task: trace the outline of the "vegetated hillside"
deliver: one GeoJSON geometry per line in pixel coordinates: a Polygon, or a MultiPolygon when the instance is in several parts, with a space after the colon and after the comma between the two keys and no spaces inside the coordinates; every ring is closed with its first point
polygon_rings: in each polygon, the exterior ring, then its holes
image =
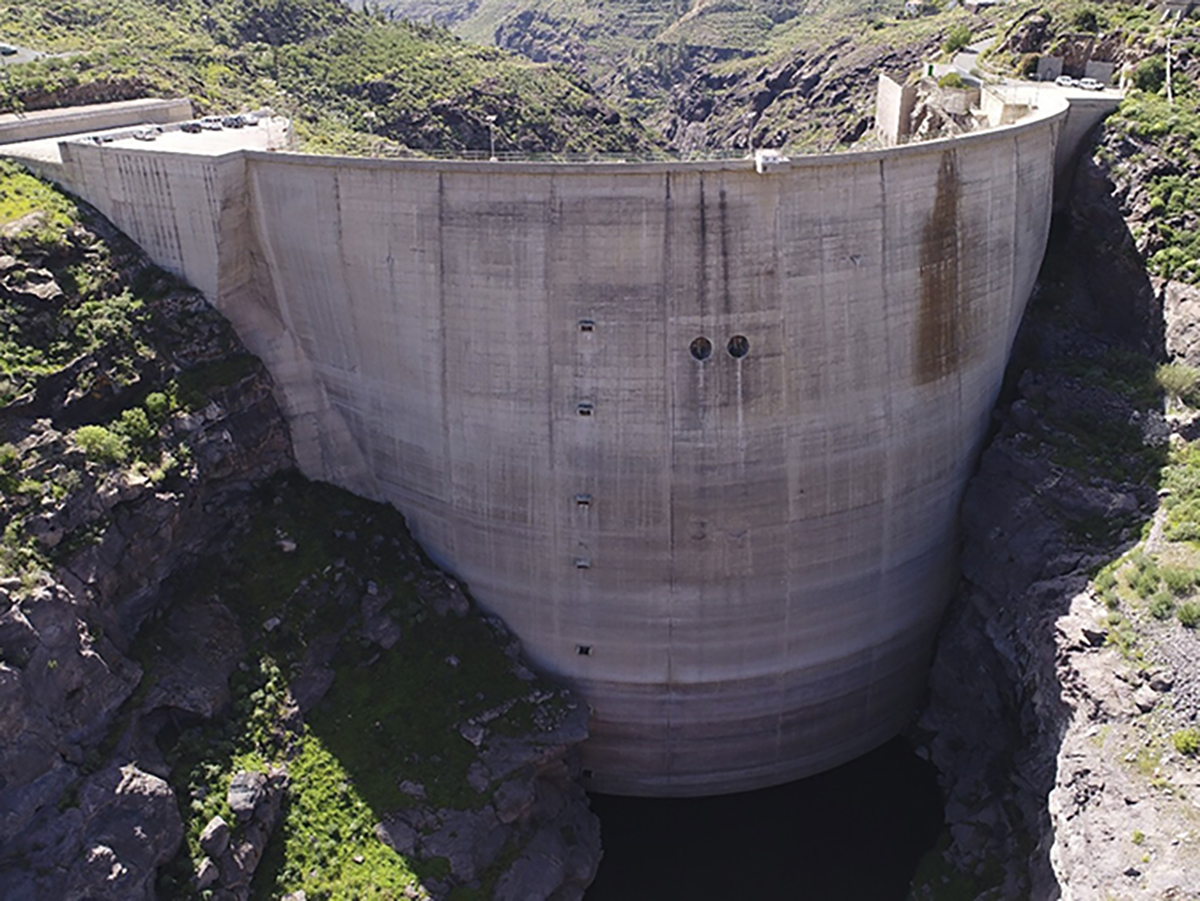
{"type": "Polygon", "coordinates": [[[653,146],[639,125],[596,96],[587,84],[563,68],[534,64],[494,48],[469,45],[441,28],[387,20],[369,13],[355,12],[333,0],[26,0],[0,4],[0,40],[48,52],[47,59],[0,68],[0,111],[159,95],[193,97],[204,112],[269,105],[291,116],[306,149],[366,153],[395,153],[404,150],[489,150],[488,116],[496,116],[496,149],[534,151],[627,151],[653,146]]]}
{"type": "Polygon", "coordinates": [[[580,895],[599,865],[599,827],[573,774],[570,749],[586,736],[587,708],[527,670],[502,622],[481,616],[463,588],[431,565],[394,509],[303,479],[293,469],[289,436],[265,371],[201,295],[155,267],[105,220],[9,163],[0,163],[0,899],[266,899],[303,891],[309,899],[510,899],[580,895]]]}
{"type": "Polygon", "coordinates": [[[464,36],[514,50],[532,59],[566,63],[590,80],[605,97],[637,114],[676,150],[743,149],[749,146],[804,150],[831,149],[869,137],[877,75],[881,67],[906,75],[926,59],[940,54],[953,33],[959,42],[990,33],[991,10],[975,17],[956,6],[926,3],[920,16],[906,19],[904,0],[606,0],[584,3],[574,0],[385,0],[382,7],[397,15],[447,23],[464,36]]]}
{"type": "Polygon", "coordinates": [[[1097,4],[1058,0],[1011,9],[1000,22],[998,39],[988,54],[988,64],[1002,71],[1026,72],[1039,54],[1062,55],[1068,74],[1081,75],[1086,58],[1110,61],[1126,72],[1129,92],[1117,113],[1106,122],[1098,159],[1106,175],[1115,183],[1115,196],[1149,275],[1192,284],[1200,281],[1200,222],[1196,212],[1200,197],[1200,17],[1164,19],[1160,12],[1136,3],[1097,4]],[[1172,78],[1167,79],[1169,47],[1172,78]]]}

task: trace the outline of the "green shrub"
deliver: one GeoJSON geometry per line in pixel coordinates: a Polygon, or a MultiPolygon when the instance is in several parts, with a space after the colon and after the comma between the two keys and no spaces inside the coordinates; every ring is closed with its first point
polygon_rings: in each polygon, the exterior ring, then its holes
{"type": "Polygon", "coordinates": [[[1172,736],[1172,743],[1178,753],[1194,756],[1200,753],[1200,728],[1192,727],[1175,732],[1172,736]]]}
{"type": "Polygon", "coordinates": [[[1115,574],[1112,569],[1107,568],[1100,571],[1095,578],[1095,586],[1101,593],[1109,591],[1115,587],[1117,582],[1115,574]]]}
{"type": "Polygon", "coordinates": [[[124,410],[118,421],[113,425],[113,431],[126,439],[128,443],[137,446],[145,446],[158,438],[158,428],[151,423],[145,409],[138,407],[124,410]]]}
{"type": "Polygon", "coordinates": [[[1160,582],[1158,567],[1152,564],[1148,567],[1137,571],[1130,580],[1130,585],[1139,598],[1146,599],[1153,595],[1159,586],[1160,582]]]}
{"type": "Polygon", "coordinates": [[[1163,566],[1160,571],[1161,578],[1171,592],[1177,596],[1184,596],[1190,593],[1200,579],[1200,571],[1189,567],[1175,566],[1163,566]]]}
{"type": "Polygon", "coordinates": [[[1171,541],[1193,541],[1200,540],[1200,499],[1194,498],[1189,498],[1180,502],[1177,498],[1175,503],[1168,503],[1168,514],[1164,530],[1164,537],[1171,541]]]}
{"type": "Polygon", "coordinates": [[[1129,555],[1128,561],[1134,568],[1136,573],[1140,574],[1155,566],[1153,559],[1148,556],[1141,550],[1136,550],[1129,555]]]}
{"type": "Polygon", "coordinates": [[[1162,57],[1154,56],[1142,61],[1133,72],[1132,81],[1135,87],[1141,90],[1153,93],[1158,92],[1165,82],[1165,67],[1162,57]]]}
{"type": "Polygon", "coordinates": [[[10,443],[0,444],[0,491],[7,493],[12,493],[16,491],[18,483],[18,477],[21,467],[20,453],[16,447],[10,443]]]}
{"type": "Polygon", "coordinates": [[[957,72],[949,72],[941,77],[938,81],[938,86],[943,88],[954,89],[962,89],[967,87],[967,84],[957,72]]]}
{"type": "Polygon", "coordinates": [[[172,412],[173,404],[171,399],[167,394],[160,392],[152,392],[145,398],[145,407],[151,421],[161,425],[172,412]]]}
{"type": "Polygon", "coordinates": [[[75,441],[89,459],[111,463],[120,463],[127,459],[129,450],[125,438],[103,426],[95,425],[80,426],[74,433],[75,441]]]}
{"type": "Polygon", "coordinates": [[[1156,619],[1163,620],[1169,619],[1175,611],[1175,600],[1167,591],[1159,591],[1151,600],[1149,607],[1149,611],[1156,619]]]}
{"type": "Polygon", "coordinates": [[[1180,623],[1187,628],[1196,628],[1200,623],[1200,603],[1194,602],[1187,602],[1180,605],[1176,611],[1176,615],[1180,623]]]}
{"type": "Polygon", "coordinates": [[[1156,372],[1156,381],[1166,394],[1174,400],[1182,402],[1191,406],[1197,406],[1200,401],[1200,369],[1181,363],[1170,363],[1159,366],[1156,372]]]}
{"type": "Polygon", "coordinates": [[[944,51],[948,54],[953,54],[964,48],[970,44],[972,33],[970,28],[963,24],[958,24],[951,28],[943,45],[944,51]]]}

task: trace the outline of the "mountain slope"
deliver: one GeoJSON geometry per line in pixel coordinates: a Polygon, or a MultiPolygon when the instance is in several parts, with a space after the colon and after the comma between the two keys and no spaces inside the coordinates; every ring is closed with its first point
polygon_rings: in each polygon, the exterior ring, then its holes
{"type": "Polygon", "coordinates": [[[597,97],[585,82],[563,69],[534,64],[494,48],[471,46],[440,28],[387,20],[372,14],[352,11],[333,0],[181,0],[159,3],[148,0],[34,0],[0,6],[0,39],[56,55],[0,69],[0,111],[157,95],[185,95],[194,98],[203,112],[270,105],[292,116],[306,149],[366,153],[399,153],[406,148],[443,151],[488,150],[488,116],[495,115],[498,150],[576,151],[649,149],[653,143],[639,126],[597,97]]]}
{"type": "Polygon", "coordinates": [[[990,29],[989,19],[955,8],[907,19],[903,0],[602,0],[383,0],[389,14],[445,24],[469,39],[491,43],[535,60],[563,63],[589,80],[603,97],[639,116],[676,150],[741,149],[751,145],[800,149],[827,149],[856,140],[868,132],[878,68],[910,71],[924,59],[939,54],[945,37],[957,26],[979,36],[990,29]]]}

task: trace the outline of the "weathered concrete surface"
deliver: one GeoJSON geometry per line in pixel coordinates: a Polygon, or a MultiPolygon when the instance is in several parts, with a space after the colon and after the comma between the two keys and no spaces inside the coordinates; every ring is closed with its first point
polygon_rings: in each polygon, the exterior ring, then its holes
{"type": "Polygon", "coordinates": [[[428,551],[514,628],[538,663],[575,684],[595,708],[584,763],[599,791],[675,795],[731,791],[789,780],[836,765],[886,740],[902,727],[923,684],[934,630],[955,578],[956,512],[1049,231],[1056,140],[1067,109],[1060,99],[1022,123],[960,138],[868,153],[802,158],[758,176],[750,163],[548,165],[346,159],[244,151],[218,156],[64,143],[62,181],[101,209],[163,265],[186,276],[227,314],[274,375],[305,473],[396,503],[428,551]]]}

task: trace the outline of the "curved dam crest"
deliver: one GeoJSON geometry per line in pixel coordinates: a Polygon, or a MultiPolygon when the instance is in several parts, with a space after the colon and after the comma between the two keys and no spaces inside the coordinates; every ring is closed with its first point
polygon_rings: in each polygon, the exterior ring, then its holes
{"type": "Polygon", "coordinates": [[[508,621],[536,663],[574,685],[594,708],[584,774],[598,792],[668,795],[719,793],[778,783],[827,769],[881,744],[903,727],[923,686],[933,637],[956,577],[956,513],[1048,238],[1056,167],[1085,130],[1053,96],[1028,119],[966,136],[878,151],[795,158],[756,172],[755,162],[543,164],[353,159],[238,149],[212,154],[66,141],[51,175],[100,209],[163,266],[191,280],[225,313],[272,373],[304,473],[395,504],[433,559],[468,582],[476,599],[508,621]]]}

